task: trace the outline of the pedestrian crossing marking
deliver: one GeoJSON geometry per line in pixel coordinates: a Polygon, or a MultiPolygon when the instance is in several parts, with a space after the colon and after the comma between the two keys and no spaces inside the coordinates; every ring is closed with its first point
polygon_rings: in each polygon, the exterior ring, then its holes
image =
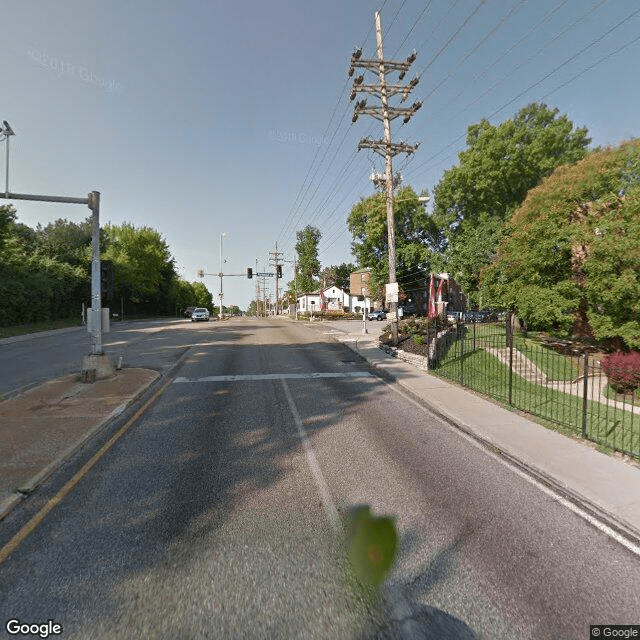
{"type": "Polygon", "coordinates": [[[177,377],[173,383],[223,382],[239,382],[250,381],[315,379],[332,378],[346,378],[373,377],[373,374],[366,372],[342,372],[336,373],[329,372],[325,373],[289,373],[267,374],[248,374],[234,375],[208,376],[197,378],[177,377]]]}

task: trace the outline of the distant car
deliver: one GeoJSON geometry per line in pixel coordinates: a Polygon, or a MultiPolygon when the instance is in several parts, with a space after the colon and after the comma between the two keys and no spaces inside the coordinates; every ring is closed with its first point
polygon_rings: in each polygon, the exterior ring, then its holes
{"type": "Polygon", "coordinates": [[[191,315],[191,321],[196,322],[201,320],[208,321],[210,317],[209,311],[205,308],[195,308],[191,315]]]}
{"type": "Polygon", "coordinates": [[[488,311],[473,310],[469,310],[464,313],[465,322],[485,322],[489,315],[488,311]]]}
{"type": "Polygon", "coordinates": [[[187,307],[184,312],[183,314],[185,318],[191,318],[193,311],[197,308],[195,307],[187,307]]]}
{"type": "Polygon", "coordinates": [[[381,311],[376,311],[370,312],[367,316],[369,320],[373,320],[380,321],[385,320],[387,316],[385,312],[380,310],[381,311]]]}

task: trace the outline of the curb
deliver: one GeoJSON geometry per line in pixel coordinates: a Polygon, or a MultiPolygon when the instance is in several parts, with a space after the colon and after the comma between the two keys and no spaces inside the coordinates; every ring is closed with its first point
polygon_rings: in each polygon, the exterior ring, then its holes
{"type": "Polygon", "coordinates": [[[55,458],[52,462],[34,476],[26,481],[11,495],[0,503],[0,521],[6,517],[14,508],[40,487],[51,475],[90,441],[102,431],[114,420],[124,413],[130,406],[136,402],[153,386],[157,384],[162,375],[156,372],[156,376],[149,384],[142,386],[135,396],[122,403],[90,429],[83,436],[55,458]]]}
{"type": "Polygon", "coordinates": [[[118,418],[130,407],[146,395],[150,394],[166,380],[172,376],[175,370],[180,368],[192,347],[187,347],[174,363],[163,373],[156,372],[156,377],[148,384],[142,387],[136,395],[120,405],[109,415],[102,420],[83,437],[71,447],[61,454],[42,471],[22,485],[19,491],[0,502],[0,521],[6,517],[13,509],[24,500],[68,459],[78,451],[102,430],[106,429],[112,421],[118,418]],[[25,487],[24,493],[21,491],[25,487]]]}

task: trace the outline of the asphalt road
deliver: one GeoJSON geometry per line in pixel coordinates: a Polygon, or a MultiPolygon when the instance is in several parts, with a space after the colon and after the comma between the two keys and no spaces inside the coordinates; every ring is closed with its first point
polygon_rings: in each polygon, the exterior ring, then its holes
{"type": "Polygon", "coordinates": [[[285,321],[244,318],[166,330],[164,351],[179,352],[180,340],[188,351],[165,392],[0,568],[0,623],[13,617],[28,623],[56,622],[63,626],[63,638],[348,638],[397,637],[582,640],[589,637],[589,624],[637,623],[640,610],[640,560],[514,472],[510,467],[373,375],[366,365],[343,346],[329,341],[322,327],[297,326],[285,321]],[[339,520],[347,508],[365,502],[377,513],[394,514],[400,535],[400,552],[384,593],[389,603],[370,601],[344,568],[339,520]]]}
{"type": "MultiPolygon", "coordinates": [[[[44,332],[0,340],[0,394],[9,396],[18,391],[54,378],[73,373],[80,373],[83,357],[91,352],[91,342],[85,326],[64,330],[44,332]]],[[[103,348],[116,360],[122,355],[124,366],[150,368],[164,371],[190,346],[193,335],[192,324],[187,320],[147,320],[111,324],[111,332],[103,334],[103,348]]]]}

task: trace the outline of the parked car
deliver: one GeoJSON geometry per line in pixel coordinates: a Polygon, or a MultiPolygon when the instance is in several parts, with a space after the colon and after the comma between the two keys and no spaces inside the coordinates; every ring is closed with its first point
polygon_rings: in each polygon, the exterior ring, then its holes
{"type": "Polygon", "coordinates": [[[381,310],[377,311],[374,311],[370,312],[367,316],[369,320],[376,320],[378,321],[385,320],[387,316],[385,312],[381,310]]]}
{"type": "Polygon", "coordinates": [[[489,311],[473,310],[469,310],[464,313],[465,322],[485,322],[489,315],[489,311]]]}
{"type": "Polygon", "coordinates": [[[416,303],[412,302],[408,302],[398,307],[402,309],[402,314],[405,315],[414,315],[418,312],[416,303]]]}
{"type": "Polygon", "coordinates": [[[191,321],[194,322],[201,321],[199,320],[209,321],[210,317],[209,311],[205,308],[195,308],[191,315],[191,321]]]}
{"type": "Polygon", "coordinates": [[[195,307],[187,307],[184,312],[183,315],[185,318],[191,318],[193,311],[197,308],[195,307]]]}

